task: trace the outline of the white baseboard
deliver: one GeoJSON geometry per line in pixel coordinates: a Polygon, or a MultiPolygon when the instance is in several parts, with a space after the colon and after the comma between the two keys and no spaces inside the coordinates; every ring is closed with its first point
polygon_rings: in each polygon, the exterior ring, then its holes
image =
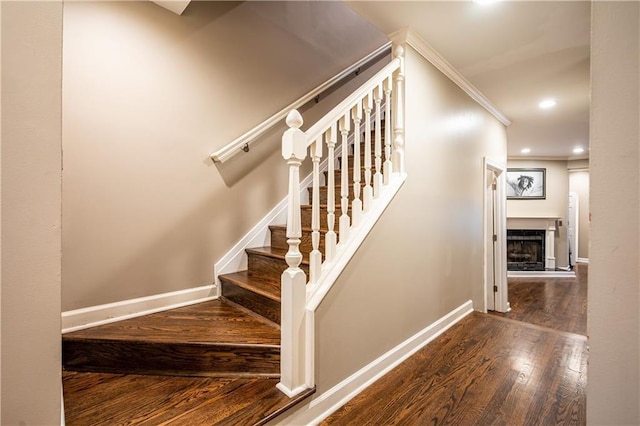
{"type": "Polygon", "coordinates": [[[299,425],[315,425],[321,422],[381,377],[387,373],[473,311],[472,301],[469,300],[427,327],[392,349],[333,387],[312,400],[290,415],[283,417],[282,421],[276,420],[276,424],[299,425]]]}
{"type": "Polygon", "coordinates": [[[576,276],[574,271],[508,271],[507,274],[508,278],[566,278],[575,278],[576,276]]]}
{"type": "Polygon", "coordinates": [[[589,259],[587,258],[581,258],[579,257],[576,259],[577,263],[582,263],[589,264],[589,259]]]}
{"type": "Polygon", "coordinates": [[[217,289],[213,284],[199,287],[139,298],[68,311],[62,313],[62,334],[79,330],[158,312],[207,301],[217,298],[217,289]]]}

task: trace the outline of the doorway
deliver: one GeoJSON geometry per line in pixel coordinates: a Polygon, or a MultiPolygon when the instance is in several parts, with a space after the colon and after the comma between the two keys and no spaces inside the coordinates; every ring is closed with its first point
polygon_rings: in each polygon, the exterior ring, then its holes
{"type": "Polygon", "coordinates": [[[484,277],[485,311],[509,312],[510,308],[508,300],[508,291],[506,261],[506,196],[505,190],[506,180],[505,176],[506,166],[485,157],[484,162],[484,245],[485,249],[484,264],[484,277]]]}

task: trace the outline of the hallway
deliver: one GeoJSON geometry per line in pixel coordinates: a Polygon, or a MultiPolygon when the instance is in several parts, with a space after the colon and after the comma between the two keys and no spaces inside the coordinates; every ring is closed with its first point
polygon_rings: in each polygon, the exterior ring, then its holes
{"type": "Polygon", "coordinates": [[[586,424],[587,345],[586,328],[588,266],[579,264],[575,279],[509,279],[509,294],[512,312],[505,314],[485,314],[474,312],[376,382],[324,421],[322,425],[441,424],[506,424],[513,425],[536,424],[586,424]]]}

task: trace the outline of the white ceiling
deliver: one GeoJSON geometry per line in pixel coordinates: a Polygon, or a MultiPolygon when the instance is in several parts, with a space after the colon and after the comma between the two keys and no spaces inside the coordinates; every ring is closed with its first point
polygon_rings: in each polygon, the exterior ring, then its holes
{"type": "Polygon", "coordinates": [[[584,158],[588,157],[589,105],[590,16],[590,1],[501,1],[484,5],[470,1],[347,1],[349,6],[387,34],[408,26],[423,38],[491,101],[513,123],[507,128],[509,158],[584,158]],[[540,100],[550,97],[558,100],[557,106],[550,110],[540,110],[537,105],[540,100]],[[585,154],[573,155],[573,148],[579,146],[586,148],[585,154]],[[521,148],[531,148],[530,155],[521,154],[521,148]]]}

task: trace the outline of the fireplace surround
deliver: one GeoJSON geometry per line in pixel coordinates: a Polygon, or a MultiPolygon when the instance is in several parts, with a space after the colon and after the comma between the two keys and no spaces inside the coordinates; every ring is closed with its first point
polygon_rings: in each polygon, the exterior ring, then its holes
{"type": "MultiPolygon", "coordinates": [[[[562,218],[556,217],[507,217],[507,235],[511,231],[535,231],[543,236],[542,269],[524,269],[535,271],[553,271],[556,269],[555,246],[555,242],[559,224],[562,218]]],[[[506,268],[510,271],[516,270],[511,268],[509,264],[506,268]]]]}

